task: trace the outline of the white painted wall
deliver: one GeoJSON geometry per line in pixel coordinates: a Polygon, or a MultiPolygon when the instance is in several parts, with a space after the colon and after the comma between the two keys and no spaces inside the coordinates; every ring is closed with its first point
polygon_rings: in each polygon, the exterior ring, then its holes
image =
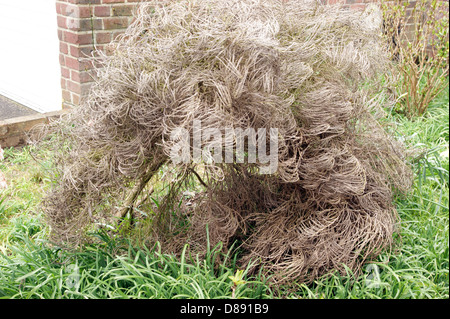
{"type": "Polygon", "coordinates": [[[59,62],[59,42],[57,34],[57,26],[55,0],[0,0],[0,94],[5,96],[39,112],[46,112],[60,110],[62,105],[61,88],[61,74],[59,62]]]}

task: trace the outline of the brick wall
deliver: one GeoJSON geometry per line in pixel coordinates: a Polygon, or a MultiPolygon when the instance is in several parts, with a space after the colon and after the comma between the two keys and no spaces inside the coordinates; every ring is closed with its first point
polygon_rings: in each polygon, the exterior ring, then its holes
{"type": "Polygon", "coordinates": [[[79,104],[81,98],[86,95],[93,80],[92,75],[93,64],[86,61],[85,57],[91,55],[94,49],[104,50],[106,45],[125,30],[132,20],[133,11],[137,4],[140,0],[57,0],[56,5],[58,32],[60,43],[61,82],[63,102],[63,107],[70,107],[79,104]]]}

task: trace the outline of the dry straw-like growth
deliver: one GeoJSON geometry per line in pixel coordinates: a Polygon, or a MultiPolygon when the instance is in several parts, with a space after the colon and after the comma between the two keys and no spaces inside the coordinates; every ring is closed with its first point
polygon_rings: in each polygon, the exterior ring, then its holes
{"type": "Polygon", "coordinates": [[[325,6],[313,1],[198,0],[188,1],[145,3],[140,6],[135,21],[115,46],[113,53],[102,58],[97,81],[83,104],[56,126],[58,133],[51,143],[57,147],[55,186],[44,202],[44,209],[54,237],[61,242],[77,244],[85,240],[85,231],[97,223],[105,223],[127,212],[147,183],[167,186],[159,195],[159,205],[138,232],[151,244],[158,240],[167,252],[180,253],[186,242],[192,252],[205,252],[205,246],[223,242],[226,248],[236,240],[242,244],[242,264],[256,259],[255,269],[262,265],[275,274],[274,280],[311,280],[334,269],[343,270],[343,263],[355,271],[366,260],[391,247],[398,220],[392,201],[393,190],[406,190],[410,180],[400,144],[387,135],[377,119],[384,103],[383,95],[363,83],[374,82],[387,63],[380,41],[380,29],[368,23],[367,15],[342,10],[336,6],[325,6]],[[192,133],[193,119],[201,120],[202,128],[279,128],[278,168],[275,174],[261,175],[256,164],[193,163],[173,165],[168,157],[174,142],[169,138],[174,130],[181,127],[192,133]],[[180,202],[187,187],[200,179],[204,185],[188,203],[180,202]]]}

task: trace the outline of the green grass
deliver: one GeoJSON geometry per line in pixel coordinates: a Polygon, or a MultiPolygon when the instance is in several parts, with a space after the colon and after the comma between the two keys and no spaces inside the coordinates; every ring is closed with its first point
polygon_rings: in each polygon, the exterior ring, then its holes
{"type": "MultiPolygon", "coordinates": [[[[20,237],[20,244],[11,247],[13,257],[4,256],[0,268],[0,298],[40,298],[49,299],[62,298],[117,299],[137,298],[176,299],[195,298],[199,299],[210,298],[231,298],[231,289],[232,283],[228,276],[233,275],[233,262],[230,255],[221,254],[221,247],[216,247],[207,253],[207,257],[203,260],[189,258],[185,255],[179,260],[173,256],[161,253],[158,247],[137,249],[123,242],[112,239],[102,233],[98,233],[102,244],[88,245],[80,252],[69,252],[56,247],[50,248],[43,243],[32,242],[27,236],[20,237]],[[225,261],[214,268],[214,260],[220,255],[225,261]]],[[[254,278],[247,280],[245,285],[237,286],[236,298],[271,298],[272,294],[263,281],[254,278]]]]}
{"type": "MultiPolygon", "coordinates": [[[[164,254],[157,248],[136,248],[123,238],[110,237],[103,232],[92,234],[98,238],[97,244],[87,245],[82,251],[67,251],[50,244],[47,238],[48,230],[43,224],[38,205],[42,196],[49,187],[48,166],[51,156],[34,146],[21,149],[5,149],[5,160],[0,163],[0,168],[7,178],[10,185],[7,189],[0,191],[0,298],[231,298],[233,284],[229,277],[237,273],[236,256],[232,251],[224,253],[220,246],[211,248],[205,259],[184,255],[180,260],[171,255],[164,254]],[[30,151],[40,157],[40,164],[34,161],[30,151]],[[213,260],[222,260],[218,264],[213,260]]],[[[360,299],[449,298],[449,159],[448,154],[449,132],[449,97],[447,89],[432,103],[424,116],[410,120],[398,114],[390,114],[390,121],[396,124],[395,133],[411,148],[420,149],[412,164],[415,175],[413,188],[407,196],[397,197],[396,202],[401,222],[401,243],[396,253],[385,253],[364,267],[360,274],[332,274],[309,285],[299,284],[295,287],[273,288],[262,275],[250,276],[244,269],[244,283],[236,288],[236,298],[327,298],[360,299]]]]}
{"type": "Polygon", "coordinates": [[[9,244],[14,241],[15,234],[20,234],[24,232],[31,235],[38,233],[42,236],[45,236],[45,232],[40,231],[45,227],[40,222],[40,215],[37,208],[40,201],[45,192],[49,187],[48,169],[51,155],[44,152],[39,152],[38,146],[28,146],[23,148],[9,148],[5,149],[5,160],[0,162],[0,169],[4,174],[7,180],[8,188],[0,191],[0,252],[5,253],[9,244]],[[39,158],[33,158],[32,152],[38,154],[39,158]]]}

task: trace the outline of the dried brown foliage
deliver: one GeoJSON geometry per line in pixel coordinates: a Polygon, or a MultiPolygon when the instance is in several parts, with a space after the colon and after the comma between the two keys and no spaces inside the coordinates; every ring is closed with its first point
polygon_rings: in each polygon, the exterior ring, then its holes
{"type": "Polygon", "coordinates": [[[406,190],[409,185],[409,171],[405,164],[401,145],[387,135],[377,119],[383,105],[383,94],[363,87],[362,82],[375,79],[386,63],[377,29],[365,23],[365,16],[309,1],[275,1],[200,0],[164,3],[158,8],[147,2],[141,6],[135,21],[117,43],[113,54],[102,58],[103,67],[88,99],[58,126],[59,154],[54,188],[43,204],[54,238],[62,242],[81,243],[87,229],[96,223],[111,220],[124,201],[133,184],[140,191],[147,181],[163,183],[168,188],[161,194],[159,207],[140,234],[145,233],[147,243],[159,241],[167,252],[180,253],[185,243],[189,243],[191,252],[205,252],[207,244],[214,245],[221,241],[226,248],[237,239],[243,244],[242,263],[255,259],[268,270],[274,272],[276,280],[311,280],[334,269],[343,270],[343,263],[355,271],[367,259],[392,246],[398,220],[392,201],[393,190],[406,190]],[[269,175],[259,174],[257,164],[170,164],[169,155],[173,143],[168,136],[180,126],[191,132],[194,118],[202,121],[202,127],[279,128],[279,160],[277,173],[269,175]],[[178,205],[186,184],[199,177],[205,185],[188,204],[178,205]],[[161,166],[173,173],[155,174],[161,166]]]}

